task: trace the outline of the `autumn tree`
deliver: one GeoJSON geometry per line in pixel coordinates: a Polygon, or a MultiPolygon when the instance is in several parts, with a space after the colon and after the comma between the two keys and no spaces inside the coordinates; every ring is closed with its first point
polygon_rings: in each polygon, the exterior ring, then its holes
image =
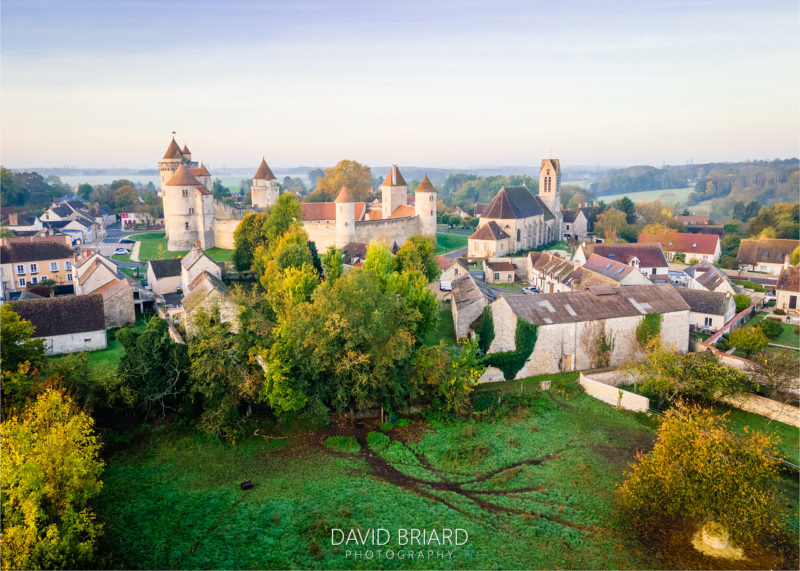
{"type": "Polygon", "coordinates": [[[362,202],[369,197],[372,187],[372,175],[369,167],[352,160],[341,160],[335,167],[325,169],[324,175],[316,180],[316,189],[306,198],[310,202],[333,202],[343,186],[347,187],[355,201],[362,202]]]}
{"type": "Polygon", "coordinates": [[[43,339],[32,339],[36,328],[28,321],[23,319],[7,304],[3,304],[0,308],[0,366],[2,370],[0,388],[3,400],[4,417],[9,410],[22,405],[37,392],[39,383],[35,374],[36,370],[40,370],[45,363],[45,348],[43,339]]]}
{"type": "Polygon", "coordinates": [[[635,462],[626,473],[626,480],[618,490],[618,499],[639,531],[645,533],[668,526],[680,520],[689,520],[701,524],[715,523],[724,527],[733,538],[762,539],[780,530],[780,523],[784,513],[778,490],[779,470],[778,452],[771,437],[756,431],[739,436],[726,427],[725,415],[717,415],[710,410],[679,404],[665,413],[654,448],[648,455],[638,451],[635,462]]]}
{"type": "Polygon", "coordinates": [[[123,185],[113,190],[113,201],[115,209],[120,212],[137,202],[137,197],[135,187],[128,185],[123,185]]]}
{"type": "Polygon", "coordinates": [[[2,424],[2,485],[2,565],[4,569],[64,569],[87,568],[95,563],[96,544],[104,526],[97,522],[90,505],[102,488],[101,475],[104,464],[99,457],[100,445],[94,432],[92,418],[77,408],[71,400],[60,391],[48,389],[18,417],[14,416],[2,424]]]}
{"type": "Polygon", "coordinates": [[[729,334],[729,343],[734,347],[744,352],[749,356],[752,352],[761,350],[768,345],[769,339],[764,335],[763,331],[760,327],[748,326],[744,326],[736,329],[729,334]]]}
{"type": "Polygon", "coordinates": [[[429,282],[435,281],[439,276],[441,272],[434,254],[435,247],[431,239],[420,235],[416,235],[408,238],[399,249],[395,258],[396,267],[399,272],[410,270],[417,270],[423,274],[429,282]]]}
{"type": "Polygon", "coordinates": [[[342,258],[343,254],[342,250],[336,248],[335,246],[331,245],[322,257],[321,261],[324,271],[325,278],[330,281],[334,281],[343,274],[343,262],[342,258]]]}
{"type": "Polygon", "coordinates": [[[616,242],[618,234],[621,230],[627,226],[626,215],[622,212],[612,208],[598,215],[595,225],[595,233],[603,235],[607,242],[616,242]]]}
{"type": "Polygon", "coordinates": [[[414,357],[410,381],[412,402],[428,405],[434,410],[457,415],[467,415],[472,408],[471,395],[484,368],[477,363],[477,341],[469,340],[462,343],[460,348],[437,346],[431,347],[421,346],[414,357]]]}

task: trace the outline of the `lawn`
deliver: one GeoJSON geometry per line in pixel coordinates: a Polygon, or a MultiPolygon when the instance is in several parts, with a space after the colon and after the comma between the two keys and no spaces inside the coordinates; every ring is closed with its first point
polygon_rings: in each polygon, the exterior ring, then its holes
{"type": "Polygon", "coordinates": [[[660,198],[664,202],[686,202],[689,196],[693,191],[695,187],[687,187],[685,188],[680,188],[657,190],[653,190],[615,194],[611,195],[599,196],[597,200],[603,200],[608,204],[627,195],[634,203],[641,201],[652,201],[660,198]]]}
{"type": "MultiPolygon", "coordinates": [[[[119,342],[114,339],[117,329],[113,329],[106,332],[107,338],[107,345],[106,349],[91,351],[87,352],[87,363],[90,368],[102,366],[116,367],[124,354],[124,348],[119,342]]],[[[136,322],[130,326],[141,331],[146,327],[146,322],[140,315],[136,322]]],[[[56,355],[49,358],[56,360],[66,357],[66,355],[56,355]]]]}
{"type": "Polygon", "coordinates": [[[440,302],[439,307],[439,320],[437,329],[430,332],[424,341],[425,345],[430,346],[438,346],[440,341],[444,341],[445,345],[456,345],[457,342],[451,308],[449,302],[440,302]]]}
{"type": "MultiPolygon", "coordinates": [[[[797,326],[793,324],[788,324],[781,321],[781,325],[783,330],[777,338],[770,340],[770,343],[800,348],[800,336],[795,332],[797,326]]],[[[756,325],[766,317],[766,313],[761,312],[748,322],[748,325],[756,325]]]]}
{"type": "Polygon", "coordinates": [[[583,394],[573,383],[571,392],[541,396],[506,417],[489,422],[430,422],[420,419],[377,438],[377,423],[358,428],[343,426],[291,436],[286,440],[249,439],[234,446],[164,426],[143,440],[108,456],[97,517],[106,524],[103,549],[113,554],[114,568],[383,568],[392,569],[469,568],[658,568],[666,565],[635,538],[628,525],[614,514],[614,491],[636,450],[650,447],[655,433],[633,417],[583,394]],[[412,560],[395,533],[399,529],[464,529],[468,535],[467,544],[439,549],[416,548],[412,560]],[[373,549],[331,544],[332,529],[383,528],[391,531],[389,544],[373,549]],[[332,436],[354,436],[360,446],[338,446],[344,439],[328,440],[332,436]],[[239,483],[251,480],[255,487],[242,492],[239,483]],[[377,550],[393,552],[378,559],[377,550]]]}
{"type": "Polygon", "coordinates": [[[435,250],[435,254],[442,254],[467,247],[468,241],[468,236],[460,234],[441,233],[437,233],[436,237],[437,239],[437,246],[435,250]]]}
{"type": "Polygon", "coordinates": [[[778,447],[779,452],[784,459],[796,465],[800,465],[800,429],[751,413],[734,408],[725,407],[721,405],[718,409],[720,413],[728,412],[727,419],[729,426],[739,433],[744,433],[744,428],[754,429],[775,436],[781,441],[778,447]]]}
{"type": "MultiPolygon", "coordinates": [[[[166,258],[175,258],[184,256],[188,251],[167,251],[167,240],[164,232],[157,232],[155,233],[135,234],[128,237],[141,243],[139,254],[139,259],[141,263],[145,264],[159,254],[159,246],[161,246],[166,258]]],[[[220,248],[211,248],[206,250],[206,254],[213,260],[219,262],[229,262],[233,254],[233,250],[220,248]]],[[[113,258],[123,260],[124,256],[116,256],[113,258]]]]}

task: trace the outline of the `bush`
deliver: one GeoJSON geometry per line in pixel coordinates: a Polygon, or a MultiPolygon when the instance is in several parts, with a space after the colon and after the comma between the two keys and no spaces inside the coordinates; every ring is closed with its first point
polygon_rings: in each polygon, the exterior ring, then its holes
{"type": "Polygon", "coordinates": [[[652,313],[644,316],[642,322],[637,326],[636,333],[637,340],[641,347],[645,348],[651,340],[660,334],[663,317],[660,313],[652,313]]]}
{"type": "Polygon", "coordinates": [[[745,294],[734,294],[734,299],[736,307],[736,312],[737,314],[751,306],[752,304],[750,297],[745,294]]]}
{"type": "Polygon", "coordinates": [[[324,441],[324,445],[339,452],[354,454],[361,451],[361,447],[356,438],[352,436],[333,436],[328,438],[324,441]]]}
{"type": "Polygon", "coordinates": [[[370,448],[374,451],[378,453],[385,449],[389,444],[390,440],[388,436],[382,433],[374,431],[370,431],[367,436],[367,442],[370,448]]]}
{"type": "Polygon", "coordinates": [[[749,280],[732,280],[732,282],[745,288],[750,289],[756,292],[764,292],[765,290],[763,286],[757,283],[753,282],[749,280]]]}
{"type": "Polygon", "coordinates": [[[786,315],[786,312],[782,309],[776,309],[772,312],[776,315],[786,315]]]}
{"type": "Polygon", "coordinates": [[[415,455],[399,441],[392,441],[386,449],[382,456],[388,461],[395,464],[415,465],[419,465],[419,461],[415,455]]]}
{"type": "Polygon", "coordinates": [[[762,321],[759,325],[763,332],[765,336],[771,339],[776,339],[782,333],[783,329],[782,325],[779,320],[771,318],[767,318],[762,321]]]}
{"type": "Polygon", "coordinates": [[[748,355],[754,351],[759,351],[767,345],[769,341],[760,327],[744,326],[732,331],[729,337],[730,344],[740,350],[745,351],[748,355]]]}

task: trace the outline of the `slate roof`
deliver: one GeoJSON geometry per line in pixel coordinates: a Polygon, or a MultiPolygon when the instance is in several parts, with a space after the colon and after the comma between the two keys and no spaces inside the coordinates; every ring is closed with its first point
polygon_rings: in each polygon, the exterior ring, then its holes
{"type": "Polygon", "coordinates": [[[800,267],[795,266],[793,267],[782,269],[776,285],[776,290],[784,290],[792,292],[800,292],[800,267]]]}
{"type": "Polygon", "coordinates": [[[50,209],[52,213],[60,217],[67,217],[71,215],[74,211],[67,205],[62,203],[57,206],[50,209]]]}
{"type": "Polygon", "coordinates": [[[583,246],[584,250],[587,255],[594,253],[607,258],[629,264],[634,257],[638,259],[641,267],[649,268],[654,267],[669,267],[659,243],[601,243],[599,244],[587,244],[583,246]]]}
{"type": "Polygon", "coordinates": [[[72,222],[72,220],[64,220],[52,221],[42,220],[42,225],[46,228],[60,229],[63,228],[72,222]]]}
{"type": "Polygon", "coordinates": [[[486,262],[487,267],[493,271],[514,271],[514,265],[510,262],[501,261],[499,262],[486,262]]]}
{"type": "Polygon", "coordinates": [[[509,238],[508,234],[500,228],[498,224],[493,220],[479,227],[468,239],[483,240],[499,240],[509,238]]]}
{"type": "Polygon", "coordinates": [[[484,212],[488,209],[489,205],[480,203],[475,203],[474,208],[475,215],[476,217],[481,216],[483,216],[484,212]]]}
{"type": "Polygon", "coordinates": [[[153,273],[156,279],[160,279],[168,277],[181,276],[181,258],[172,258],[174,259],[154,260],[150,260],[149,263],[153,271],[153,273]]]}
{"type": "Polygon", "coordinates": [[[621,282],[627,275],[636,270],[630,266],[621,262],[604,257],[597,254],[593,253],[588,258],[583,267],[589,270],[609,278],[617,282],[621,282]]]}
{"type": "Polygon", "coordinates": [[[561,213],[563,221],[569,223],[573,223],[576,219],[578,215],[582,211],[579,209],[561,209],[561,213]]]}
{"type": "Polygon", "coordinates": [[[264,158],[263,158],[253,178],[255,180],[266,180],[268,181],[277,179],[267,164],[264,158]]]}
{"type": "Polygon", "coordinates": [[[112,215],[115,213],[114,212],[111,208],[106,205],[100,205],[97,210],[99,215],[112,215]]]}
{"type": "Polygon", "coordinates": [[[103,306],[103,299],[101,295],[81,295],[79,296],[65,296],[26,301],[10,302],[11,308],[23,318],[31,322],[35,327],[34,336],[43,337],[104,330],[105,326],[103,306]]]}
{"type": "Polygon", "coordinates": [[[730,293],[678,288],[677,291],[689,306],[692,312],[716,315],[725,315],[727,309],[732,297],[730,293]]]}
{"type": "Polygon", "coordinates": [[[398,165],[393,165],[384,180],[381,186],[385,186],[389,187],[394,186],[407,186],[406,182],[399,170],[398,165]]]}
{"type": "Polygon", "coordinates": [[[0,262],[5,263],[32,262],[47,260],[51,260],[72,259],[74,255],[73,249],[62,243],[46,241],[26,242],[10,242],[0,248],[0,262]]]}
{"type": "Polygon", "coordinates": [[[181,150],[173,136],[173,138],[166,151],[163,157],[165,159],[181,159],[182,157],[181,150]]]}
{"type": "Polygon", "coordinates": [[[35,223],[37,217],[35,215],[24,213],[19,213],[17,216],[17,223],[13,226],[9,226],[13,229],[14,226],[29,226],[35,223]]]}
{"type": "Polygon", "coordinates": [[[349,242],[342,248],[343,254],[343,262],[348,265],[352,265],[361,262],[365,261],[368,246],[367,243],[361,242],[349,242]]]}
{"type": "Polygon", "coordinates": [[[659,239],[657,236],[643,233],[639,235],[638,243],[660,243],[663,250],[671,252],[683,252],[688,255],[694,253],[698,254],[713,255],[719,242],[719,237],[713,234],[691,233],[676,233],[671,234],[666,242],[659,239]]]}
{"type": "Polygon", "coordinates": [[[550,210],[545,207],[543,209],[543,202],[537,199],[529,189],[524,185],[520,186],[516,186],[502,187],[498,193],[491,202],[485,212],[481,214],[482,217],[494,219],[514,219],[525,218],[533,216],[543,215],[550,210]]]}
{"type": "Polygon", "coordinates": [[[761,263],[783,264],[786,256],[790,256],[793,251],[800,245],[800,240],[780,239],[745,239],[741,241],[738,252],[738,261],[745,264],[754,265],[761,263]]]}
{"type": "Polygon", "coordinates": [[[551,277],[561,281],[567,278],[575,269],[574,265],[570,262],[547,252],[531,252],[528,254],[531,265],[531,268],[542,275],[551,277]]]}
{"type": "Polygon", "coordinates": [[[671,284],[610,287],[598,286],[576,291],[535,295],[509,296],[503,298],[518,317],[532,324],[545,325],[561,323],[570,323],[658,313],[667,313],[689,310],[689,306],[671,284]]]}
{"type": "Polygon", "coordinates": [[[684,273],[695,279],[701,286],[708,290],[713,291],[723,283],[728,282],[733,287],[729,277],[722,271],[711,263],[706,260],[684,269],[684,273]]]}

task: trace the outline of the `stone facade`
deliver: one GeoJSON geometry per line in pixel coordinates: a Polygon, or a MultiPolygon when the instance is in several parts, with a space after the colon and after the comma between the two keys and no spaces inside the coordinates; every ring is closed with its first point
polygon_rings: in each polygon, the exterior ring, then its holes
{"type": "Polygon", "coordinates": [[[94,350],[105,349],[107,345],[106,333],[104,329],[94,331],[51,336],[43,338],[45,345],[45,351],[47,355],[51,355],[94,350]]]}

